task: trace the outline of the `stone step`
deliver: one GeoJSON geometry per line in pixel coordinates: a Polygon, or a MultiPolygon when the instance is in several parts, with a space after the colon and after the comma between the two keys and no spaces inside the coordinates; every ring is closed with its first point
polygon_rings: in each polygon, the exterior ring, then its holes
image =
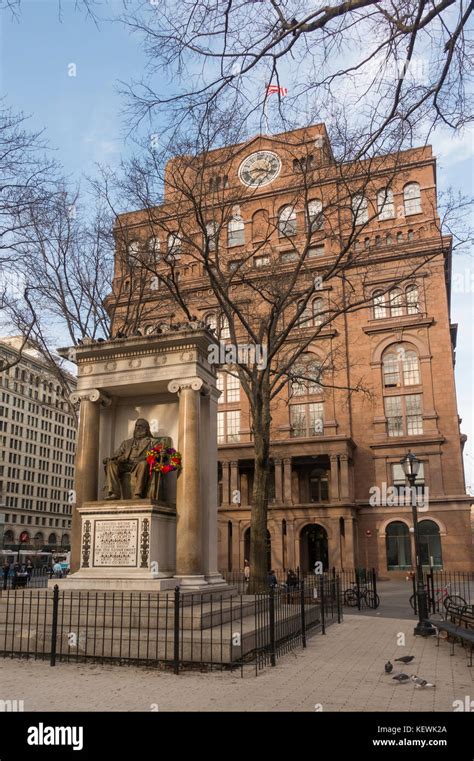
{"type": "MultiPolygon", "coordinates": [[[[155,630],[125,629],[121,634],[116,628],[88,626],[87,632],[82,626],[75,633],[75,640],[71,639],[71,633],[60,627],[58,631],[56,649],[58,657],[128,659],[140,661],[172,661],[174,656],[174,634],[172,630],[155,630]]],[[[245,658],[255,651],[269,646],[270,633],[267,615],[265,622],[261,618],[257,628],[254,616],[247,616],[239,621],[201,630],[197,633],[192,629],[180,632],[180,661],[231,664],[245,658]]],[[[10,627],[5,633],[5,624],[0,624],[0,654],[29,654],[33,656],[39,652],[48,655],[51,648],[51,625],[42,623],[41,627],[10,627]]],[[[284,622],[277,623],[276,632],[278,640],[284,639],[300,628],[300,610],[286,616],[284,622]]],[[[311,605],[306,608],[306,623],[309,628],[319,623],[319,606],[311,605]]]]}
{"type": "MultiPolygon", "coordinates": [[[[67,595],[59,598],[58,613],[58,621],[72,631],[86,621],[92,625],[127,629],[172,628],[174,624],[174,599],[154,599],[130,597],[122,599],[121,595],[113,601],[107,596],[105,608],[102,597],[76,597],[67,595]]],[[[261,616],[268,607],[268,600],[260,599],[256,608],[254,597],[233,597],[205,602],[200,599],[180,607],[180,627],[185,630],[190,629],[200,630],[216,626],[253,615],[261,616]]],[[[31,596],[25,595],[0,599],[0,625],[6,621],[12,620],[25,625],[39,621],[48,625],[52,622],[53,606],[52,595],[31,596]]]]}

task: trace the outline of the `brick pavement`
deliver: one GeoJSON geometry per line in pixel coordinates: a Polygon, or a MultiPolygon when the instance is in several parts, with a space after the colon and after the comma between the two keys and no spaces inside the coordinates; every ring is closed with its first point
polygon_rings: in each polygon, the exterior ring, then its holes
{"type": "Polygon", "coordinates": [[[184,673],[178,676],[156,670],[116,665],[59,663],[54,669],[47,662],[0,658],[1,699],[24,699],[24,710],[71,710],[186,711],[314,711],[317,704],[325,711],[453,711],[453,700],[464,700],[466,695],[474,698],[473,669],[468,668],[465,651],[457,644],[454,657],[450,657],[448,644],[443,640],[437,649],[435,638],[424,639],[413,636],[413,620],[345,615],[344,624],[331,626],[326,636],[316,635],[309,639],[306,651],[299,649],[279,659],[275,668],[268,667],[255,678],[253,670],[247,669],[242,680],[240,672],[184,673]],[[416,655],[412,666],[404,667],[405,673],[415,673],[436,683],[436,690],[418,690],[412,684],[400,685],[384,673],[384,662],[406,654],[416,655]],[[397,635],[402,632],[406,634],[406,647],[397,646],[397,635]]]}

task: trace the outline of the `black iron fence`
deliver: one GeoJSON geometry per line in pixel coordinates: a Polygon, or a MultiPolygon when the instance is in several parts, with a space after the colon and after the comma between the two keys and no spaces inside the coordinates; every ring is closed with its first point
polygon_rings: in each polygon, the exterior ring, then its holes
{"type": "Polygon", "coordinates": [[[171,667],[175,673],[188,666],[232,668],[243,669],[246,664],[258,670],[269,663],[275,665],[277,657],[298,646],[306,647],[306,638],[317,632],[324,634],[331,623],[342,620],[342,613],[339,577],[318,578],[310,585],[302,582],[293,588],[269,588],[268,592],[248,595],[231,591],[211,594],[173,593],[101,592],[36,589],[2,591],[0,595],[0,656],[46,658],[52,666],[61,661],[102,661],[171,667]]]}
{"type": "MultiPolygon", "coordinates": [[[[423,579],[427,592],[428,610],[430,614],[435,613],[444,613],[444,601],[449,597],[459,598],[456,602],[467,604],[474,604],[474,571],[443,571],[431,569],[423,572],[423,579]]],[[[417,614],[416,575],[412,573],[412,583],[413,587],[410,602],[415,614],[417,614]]]]}

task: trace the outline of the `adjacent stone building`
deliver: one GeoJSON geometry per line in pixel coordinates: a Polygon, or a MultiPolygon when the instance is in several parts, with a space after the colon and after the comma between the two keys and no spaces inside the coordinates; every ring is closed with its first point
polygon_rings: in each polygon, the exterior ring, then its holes
{"type": "MultiPolygon", "coordinates": [[[[39,352],[30,345],[24,345],[21,337],[0,338],[0,359],[8,367],[0,373],[0,508],[5,516],[3,548],[7,550],[19,548],[41,550],[69,549],[73,492],[76,421],[58,380],[39,352]]],[[[67,376],[72,391],[76,383],[74,376],[67,376]]]]}
{"type": "MultiPolygon", "coordinates": [[[[404,575],[413,566],[412,508],[402,500],[405,481],[399,461],[410,449],[422,463],[417,481],[423,562],[444,569],[472,569],[471,498],[466,495],[462,456],[463,443],[456,401],[454,365],[457,326],[450,322],[451,239],[442,233],[436,205],[436,163],[429,146],[360,162],[335,162],[324,125],[317,126],[274,136],[260,135],[244,143],[208,153],[200,166],[200,207],[207,216],[204,240],[207,252],[223,257],[238,308],[258,308],[246,285],[253,276],[261,283],[292,276],[304,248],[305,264],[295,288],[295,310],[298,303],[298,289],[308,277],[323,278],[287,341],[303,341],[314,334],[303,352],[307,368],[325,368],[311,381],[286,383],[272,404],[272,471],[268,526],[268,563],[275,569],[299,568],[308,573],[319,559],[327,567],[375,566],[383,576],[404,575]],[[347,266],[337,278],[327,275],[348,241],[347,266]]],[[[181,296],[193,314],[213,326],[224,344],[229,341],[229,328],[198,257],[184,242],[204,239],[184,201],[180,204],[177,177],[183,158],[168,162],[163,206],[122,215],[116,229],[117,251],[114,293],[122,305],[114,314],[115,330],[122,330],[120,316],[130,312],[131,292],[139,286],[132,261],[140,252],[171,267],[181,296]]],[[[253,446],[249,405],[236,377],[221,374],[218,421],[219,469],[219,567],[226,571],[241,571],[249,552],[253,472],[253,446]]],[[[168,287],[150,275],[148,286],[140,281],[141,331],[169,330],[186,315],[168,287]]]]}

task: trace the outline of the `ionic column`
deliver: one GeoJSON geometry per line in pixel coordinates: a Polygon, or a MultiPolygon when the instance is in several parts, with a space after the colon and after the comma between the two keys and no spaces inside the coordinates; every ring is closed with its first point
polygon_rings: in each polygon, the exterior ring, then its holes
{"type": "Polygon", "coordinates": [[[194,378],[181,381],[171,381],[168,386],[169,393],[179,393],[178,448],[182,455],[182,468],[177,481],[177,504],[176,576],[180,577],[182,585],[192,585],[204,582],[202,563],[202,541],[201,528],[202,524],[201,507],[199,458],[200,406],[200,392],[205,384],[200,378],[194,378]]]}
{"type": "Polygon", "coordinates": [[[230,498],[232,506],[239,505],[242,503],[241,495],[237,502],[233,501],[236,497],[236,492],[239,491],[239,482],[238,461],[230,461],[230,498]]]}
{"type": "Polygon", "coordinates": [[[330,455],[331,481],[331,502],[339,501],[340,496],[339,493],[339,485],[338,462],[338,455],[330,455]]]}
{"type": "Polygon", "coordinates": [[[229,462],[224,461],[220,464],[222,464],[222,507],[229,507],[229,462]]]}
{"type": "Polygon", "coordinates": [[[345,454],[340,454],[339,457],[341,469],[341,490],[340,492],[341,500],[346,501],[350,500],[349,477],[349,471],[348,456],[345,454]]]}
{"type": "Polygon", "coordinates": [[[292,505],[292,471],[291,458],[283,458],[284,492],[284,504],[292,505]]]}
{"type": "Polygon", "coordinates": [[[275,478],[275,494],[276,504],[283,504],[283,488],[282,465],[282,460],[279,458],[274,458],[275,478]]]}
{"type": "Polygon", "coordinates": [[[103,394],[97,388],[86,391],[77,391],[69,395],[72,403],[80,403],[79,422],[75,460],[75,501],[72,518],[71,567],[72,572],[79,570],[81,555],[81,517],[77,509],[85,502],[97,500],[98,492],[99,443],[100,423],[100,405],[107,406],[111,403],[110,398],[103,394]]]}

